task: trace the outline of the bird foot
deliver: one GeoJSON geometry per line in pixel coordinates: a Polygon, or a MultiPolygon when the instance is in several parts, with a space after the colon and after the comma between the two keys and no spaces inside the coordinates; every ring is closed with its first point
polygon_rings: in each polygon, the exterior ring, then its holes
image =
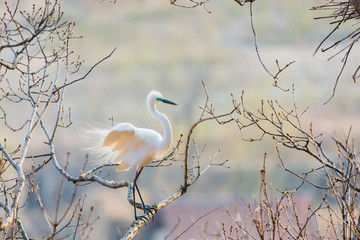
{"type": "Polygon", "coordinates": [[[144,211],[144,215],[140,216],[135,215],[135,221],[136,221],[140,220],[145,222],[150,218],[152,218],[154,221],[154,216],[157,212],[158,210],[156,205],[148,206],[150,207],[145,207],[145,204],[143,210],[144,211]]]}
{"type": "Polygon", "coordinates": [[[148,220],[148,219],[151,215],[153,218],[154,214],[153,216],[153,212],[152,210],[156,211],[156,209],[154,208],[144,208],[144,215],[140,216],[135,216],[135,220],[137,221],[140,220],[146,222],[144,221],[148,220]]]}
{"type": "Polygon", "coordinates": [[[147,217],[143,215],[144,216],[135,216],[135,221],[141,220],[142,221],[146,222],[147,218],[147,217]]]}
{"type": "Polygon", "coordinates": [[[156,206],[153,205],[147,208],[144,208],[144,212],[145,214],[154,216],[157,212],[158,210],[156,206]]]}

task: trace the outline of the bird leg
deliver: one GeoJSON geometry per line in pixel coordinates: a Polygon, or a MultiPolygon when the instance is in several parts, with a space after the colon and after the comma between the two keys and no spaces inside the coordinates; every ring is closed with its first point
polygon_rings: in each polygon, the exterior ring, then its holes
{"type": "Polygon", "coordinates": [[[143,167],[141,167],[136,173],[135,178],[133,182],[133,192],[134,208],[135,220],[142,219],[142,220],[146,220],[146,217],[144,216],[139,216],[138,218],[136,211],[135,190],[135,188],[140,198],[142,205],[144,213],[149,215],[149,211],[150,209],[151,215],[153,209],[156,213],[157,211],[156,207],[152,207],[149,209],[146,206],[143,200],[138,187],[136,183],[139,176],[143,169],[143,167]]]}
{"type": "Polygon", "coordinates": [[[136,207],[136,203],[135,196],[136,198],[135,188],[137,188],[136,185],[137,178],[138,178],[142,170],[142,167],[140,170],[136,171],[136,174],[134,179],[132,188],[133,194],[133,199],[134,205],[133,203],[134,208],[134,212],[135,220],[139,220],[137,219],[141,218],[137,216],[136,207]]]}
{"type": "Polygon", "coordinates": [[[153,206],[150,206],[149,208],[145,205],[141,195],[139,189],[137,185],[135,185],[137,191],[140,198],[141,202],[143,206],[143,209],[145,214],[149,214],[149,210],[151,210],[151,213],[153,209],[154,210],[156,214],[157,210],[157,208],[153,206]]]}
{"type": "Polygon", "coordinates": [[[144,212],[146,215],[148,212],[148,211],[145,205],[139,190],[136,183],[139,176],[143,169],[143,167],[141,167],[136,173],[135,178],[133,182],[133,194],[134,206],[134,210],[135,220],[142,219],[143,221],[145,217],[143,216],[138,217],[136,211],[136,207],[135,194],[135,187],[137,191],[141,201],[144,212]]]}

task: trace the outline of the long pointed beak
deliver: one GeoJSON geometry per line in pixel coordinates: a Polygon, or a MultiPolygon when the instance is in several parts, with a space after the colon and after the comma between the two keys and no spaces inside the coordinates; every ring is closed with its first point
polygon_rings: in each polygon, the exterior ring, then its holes
{"type": "Polygon", "coordinates": [[[164,103],[173,105],[177,105],[177,104],[169,100],[161,98],[162,99],[158,99],[164,103]]]}

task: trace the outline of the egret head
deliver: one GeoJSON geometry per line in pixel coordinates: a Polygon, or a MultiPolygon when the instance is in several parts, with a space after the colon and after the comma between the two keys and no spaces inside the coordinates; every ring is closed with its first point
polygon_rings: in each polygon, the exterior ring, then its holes
{"type": "Polygon", "coordinates": [[[157,91],[153,90],[148,94],[147,99],[147,103],[150,105],[154,105],[158,102],[161,102],[173,105],[177,105],[177,104],[173,102],[163,98],[163,96],[157,91]]]}

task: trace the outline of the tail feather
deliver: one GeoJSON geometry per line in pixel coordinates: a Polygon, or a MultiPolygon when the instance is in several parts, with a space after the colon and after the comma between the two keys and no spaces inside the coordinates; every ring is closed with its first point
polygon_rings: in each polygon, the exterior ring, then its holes
{"type": "Polygon", "coordinates": [[[122,153],[121,151],[113,152],[110,147],[103,147],[103,142],[106,137],[112,130],[114,126],[103,126],[98,124],[90,126],[86,129],[84,129],[84,146],[85,144],[84,150],[90,154],[90,163],[97,165],[101,165],[109,163],[116,163],[114,162],[120,163],[117,169],[119,171],[126,171],[130,167],[123,163],[121,157],[122,153]]]}

